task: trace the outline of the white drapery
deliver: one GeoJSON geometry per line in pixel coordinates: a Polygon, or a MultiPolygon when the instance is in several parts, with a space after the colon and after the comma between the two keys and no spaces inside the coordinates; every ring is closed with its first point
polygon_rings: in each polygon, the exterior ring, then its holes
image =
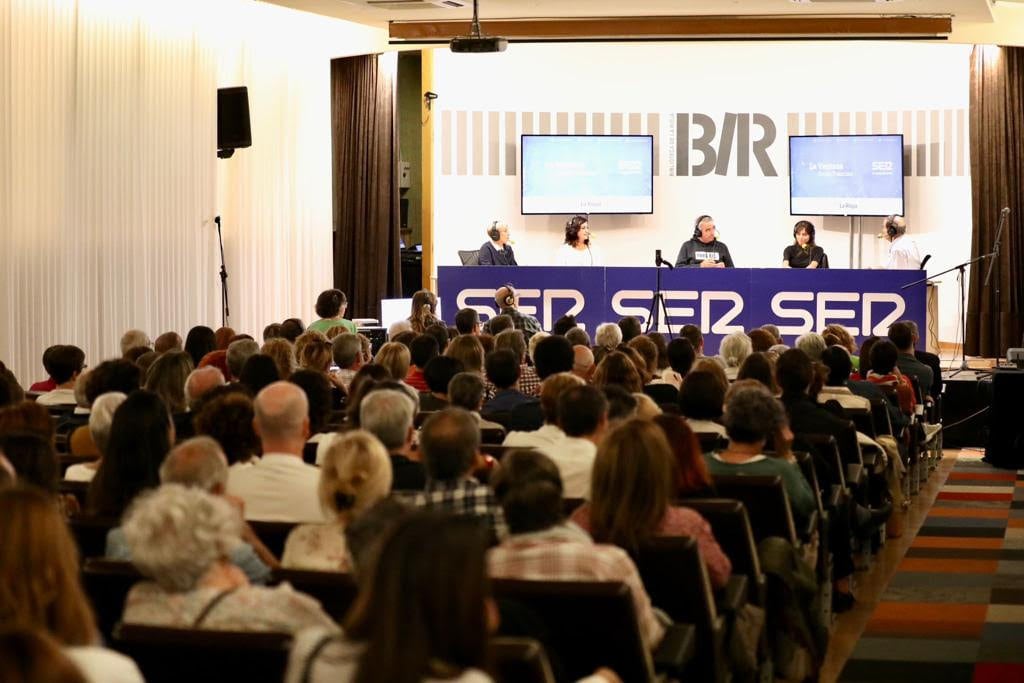
{"type": "Polygon", "coordinates": [[[233,0],[3,0],[0,6],[0,258],[0,357],[25,385],[45,377],[40,361],[42,351],[54,342],[81,345],[90,364],[118,354],[119,336],[134,326],[154,336],[169,329],[185,333],[193,324],[220,325],[220,294],[214,214],[222,212],[232,308],[230,326],[258,337],[264,324],[293,315],[310,319],[313,299],[331,280],[331,227],[329,57],[371,51],[383,41],[382,31],[269,5],[233,0]],[[225,162],[216,160],[216,87],[228,85],[249,86],[254,146],[225,162]]]}

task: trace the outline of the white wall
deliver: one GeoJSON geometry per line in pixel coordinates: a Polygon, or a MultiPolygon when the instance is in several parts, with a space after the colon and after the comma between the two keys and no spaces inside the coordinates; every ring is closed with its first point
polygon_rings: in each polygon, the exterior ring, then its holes
{"type": "MultiPolygon", "coordinates": [[[[608,266],[649,264],[657,247],[672,257],[690,233],[695,215],[711,213],[738,266],[775,267],[790,240],[794,218],[788,214],[787,138],[788,134],[902,132],[911,150],[910,176],[906,178],[907,218],[923,253],[932,253],[932,273],[966,259],[970,252],[971,202],[968,149],[969,46],[862,42],[713,43],[532,45],[513,44],[506,53],[495,55],[454,55],[446,50],[436,50],[434,88],[439,95],[431,121],[435,138],[435,262],[441,266],[458,264],[456,250],[479,247],[490,222],[501,217],[511,225],[519,264],[552,264],[566,216],[521,216],[519,175],[508,174],[510,155],[518,155],[518,135],[524,132],[615,132],[656,134],[658,168],[654,215],[592,217],[591,230],[608,266]],[[776,138],[768,153],[778,176],[765,176],[751,157],[749,176],[739,176],[734,142],[727,175],[674,175],[676,113],[705,113],[721,128],[725,113],[766,114],[776,125],[776,138]],[[918,147],[925,163],[918,169],[918,147]]],[[[809,217],[818,227],[818,242],[827,250],[832,267],[850,267],[849,219],[809,217]]],[[[953,279],[946,275],[940,288],[940,339],[952,342],[956,331],[958,292],[953,279]]],[[[861,265],[871,268],[885,260],[885,243],[873,238],[881,219],[864,218],[861,265]]],[[[690,164],[701,161],[700,152],[690,152],[690,164]]],[[[751,138],[760,138],[760,128],[753,127],[751,138]]]]}

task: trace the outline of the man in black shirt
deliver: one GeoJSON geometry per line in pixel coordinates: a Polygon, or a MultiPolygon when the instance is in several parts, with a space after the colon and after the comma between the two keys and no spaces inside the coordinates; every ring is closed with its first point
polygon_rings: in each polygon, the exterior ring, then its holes
{"type": "Polygon", "coordinates": [[[682,245],[675,266],[681,267],[721,268],[734,266],[732,259],[727,246],[716,239],[714,218],[707,215],[700,215],[695,222],[693,237],[682,245]]]}

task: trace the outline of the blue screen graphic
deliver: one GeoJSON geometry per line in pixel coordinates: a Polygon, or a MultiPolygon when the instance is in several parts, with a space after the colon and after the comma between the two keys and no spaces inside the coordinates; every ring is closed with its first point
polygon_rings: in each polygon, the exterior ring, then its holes
{"type": "Polygon", "coordinates": [[[790,185],[791,215],[803,215],[878,216],[904,213],[903,152],[903,135],[849,135],[845,136],[790,136],[790,185]]]}
{"type": "Polygon", "coordinates": [[[570,136],[522,135],[522,214],[617,213],[653,213],[653,136],[570,136]]]}

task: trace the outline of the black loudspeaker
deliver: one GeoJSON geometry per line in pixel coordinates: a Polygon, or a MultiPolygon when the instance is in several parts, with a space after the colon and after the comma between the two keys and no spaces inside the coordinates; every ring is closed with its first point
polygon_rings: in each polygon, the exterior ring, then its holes
{"type": "Polygon", "coordinates": [[[247,87],[218,88],[217,133],[217,142],[218,150],[225,151],[240,148],[250,147],[252,145],[247,87]]]}
{"type": "Polygon", "coordinates": [[[993,377],[993,397],[990,415],[990,429],[985,451],[985,461],[999,468],[1018,469],[1024,468],[1024,409],[1020,398],[1024,393],[1024,371],[1010,370],[997,370],[993,377]]]}

